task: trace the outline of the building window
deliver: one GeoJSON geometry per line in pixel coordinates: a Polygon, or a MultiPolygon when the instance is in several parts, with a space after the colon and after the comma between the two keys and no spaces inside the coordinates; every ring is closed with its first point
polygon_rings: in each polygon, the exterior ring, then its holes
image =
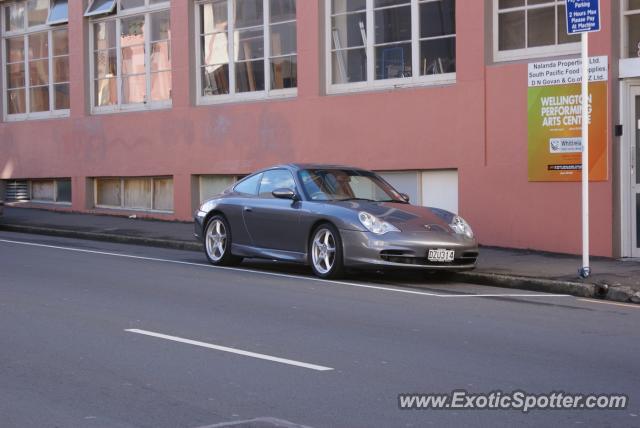
{"type": "Polygon", "coordinates": [[[39,179],[29,181],[30,195],[30,200],[33,202],[71,204],[71,179],[39,179]]]}
{"type": "Polygon", "coordinates": [[[85,16],[93,17],[91,23],[92,81],[92,109],[94,113],[170,107],[171,103],[172,80],[170,13],[168,0],[94,0],[87,9],[85,16]]]}
{"type": "Polygon", "coordinates": [[[622,56],[629,58],[640,58],[640,0],[623,0],[623,4],[626,3],[626,7],[623,10],[623,49],[622,56]]]}
{"type": "Polygon", "coordinates": [[[51,10],[49,0],[29,0],[12,2],[1,6],[2,38],[4,56],[2,63],[7,65],[3,67],[4,83],[4,110],[6,120],[13,120],[65,116],[69,115],[69,64],[68,33],[66,25],[51,26],[52,23],[63,24],[67,23],[66,3],[61,1],[51,2],[51,10]]]}
{"type": "Polygon", "coordinates": [[[580,49],[580,35],[567,35],[566,22],[566,1],[554,0],[494,0],[494,21],[493,25],[494,37],[494,57],[496,61],[524,59],[528,58],[578,53],[580,49]]]}
{"type": "Polygon", "coordinates": [[[227,189],[233,186],[242,176],[232,175],[202,175],[198,177],[199,181],[198,183],[199,187],[199,203],[201,204],[220,194],[227,189]]]}
{"type": "Polygon", "coordinates": [[[330,92],[362,88],[390,87],[394,86],[450,82],[455,80],[456,58],[455,0],[326,0],[327,85],[330,92]]]}
{"type": "Polygon", "coordinates": [[[198,83],[199,99],[201,103],[286,96],[296,95],[297,81],[297,55],[296,0],[209,0],[196,4],[196,11],[198,55],[198,83]]]}
{"type": "Polygon", "coordinates": [[[95,206],[98,208],[104,208],[134,210],[164,212],[168,213],[173,212],[173,179],[170,177],[131,177],[119,178],[98,178],[94,179],[95,206]]]}

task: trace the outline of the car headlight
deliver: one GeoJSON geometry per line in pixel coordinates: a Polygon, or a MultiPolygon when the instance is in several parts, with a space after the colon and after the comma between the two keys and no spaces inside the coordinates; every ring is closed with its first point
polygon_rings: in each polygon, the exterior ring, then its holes
{"type": "Polygon", "coordinates": [[[457,215],[453,217],[450,227],[458,234],[462,234],[472,239],[474,235],[472,230],[468,223],[461,217],[457,215]]]}
{"type": "Polygon", "coordinates": [[[373,233],[378,235],[382,235],[388,232],[401,232],[398,228],[387,222],[382,220],[371,214],[367,212],[361,211],[358,216],[361,223],[366,229],[373,233]]]}

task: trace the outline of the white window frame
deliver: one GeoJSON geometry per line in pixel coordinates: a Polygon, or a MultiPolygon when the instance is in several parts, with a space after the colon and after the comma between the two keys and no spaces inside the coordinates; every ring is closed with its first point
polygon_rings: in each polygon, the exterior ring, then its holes
{"type": "MultiPolygon", "coordinates": [[[[68,25],[59,25],[53,26],[46,23],[38,26],[28,27],[28,12],[25,1],[25,9],[23,29],[18,31],[5,31],[5,10],[8,5],[21,3],[21,1],[11,1],[6,3],[0,2],[0,63],[2,66],[1,76],[2,80],[2,103],[3,121],[7,122],[31,120],[59,118],[69,117],[70,113],[70,109],[55,110],[55,106],[53,74],[53,45],[52,32],[61,29],[68,29],[68,25]],[[46,31],[48,35],[48,45],[49,49],[47,58],[49,65],[49,111],[39,112],[30,112],[30,105],[29,83],[28,36],[32,34],[41,33],[46,31]],[[8,89],[6,59],[7,52],[6,45],[6,38],[20,37],[21,35],[24,39],[25,83],[25,104],[27,113],[13,114],[8,114],[8,89]]],[[[66,56],[70,57],[70,52],[66,56]]]]}
{"type": "MultiPolygon", "coordinates": [[[[71,206],[73,202],[62,201],[58,201],[58,182],[64,180],[71,180],[59,178],[55,179],[44,179],[35,179],[29,180],[28,184],[29,196],[29,202],[41,204],[52,204],[64,206],[71,206]],[[33,198],[33,182],[37,182],[48,181],[53,182],[53,192],[54,200],[41,200],[33,198]]],[[[73,192],[71,195],[73,201],[73,192]]]]}
{"type": "MultiPolygon", "coordinates": [[[[270,61],[271,57],[270,4],[269,0],[263,0],[263,26],[265,82],[265,90],[259,91],[237,93],[236,88],[234,52],[234,40],[233,33],[235,29],[235,20],[233,3],[236,0],[227,0],[227,44],[229,63],[229,94],[211,95],[202,95],[202,76],[201,71],[203,66],[201,52],[202,45],[200,23],[200,5],[209,3],[209,0],[198,0],[195,4],[195,15],[196,65],[196,86],[197,94],[196,101],[197,105],[208,105],[224,103],[254,101],[272,99],[283,99],[296,97],[298,93],[298,88],[270,89],[271,81],[271,72],[270,61]]],[[[296,22],[296,30],[298,25],[297,16],[295,21],[284,21],[277,23],[296,22]]],[[[295,57],[299,57],[298,50],[295,57]]],[[[296,0],[300,2],[309,0],[296,0]]],[[[284,57],[293,55],[281,55],[284,57]]]]}
{"type": "MultiPolygon", "coordinates": [[[[332,74],[331,5],[331,0],[325,0],[325,26],[324,30],[325,38],[325,82],[327,94],[337,94],[381,90],[397,88],[455,84],[456,80],[456,72],[438,74],[420,75],[420,42],[425,39],[455,38],[457,43],[457,26],[455,34],[435,37],[425,38],[420,38],[420,18],[419,5],[433,0],[407,0],[411,5],[411,17],[412,33],[411,37],[412,53],[412,77],[375,80],[375,49],[374,38],[375,34],[374,9],[374,0],[366,0],[367,39],[365,48],[367,60],[367,79],[361,82],[333,83],[332,74]]],[[[466,0],[456,0],[461,2],[466,0]]]]}
{"type": "MultiPolygon", "coordinates": [[[[162,210],[154,209],[155,203],[155,180],[170,179],[174,185],[174,176],[128,176],[126,177],[99,177],[93,178],[94,208],[101,209],[139,212],[165,214],[173,214],[175,211],[175,206],[173,210],[162,210]],[[150,203],[151,209],[137,208],[132,208],[124,206],[124,197],[125,181],[128,179],[151,179],[150,198],[150,203]],[[120,206],[102,205],[98,204],[98,180],[120,180],[120,206]]],[[[175,196],[175,187],[172,195],[175,196]]]]}
{"type": "Polygon", "coordinates": [[[622,0],[621,5],[621,59],[640,59],[640,55],[636,56],[628,56],[629,46],[629,27],[628,18],[629,16],[640,15],[640,9],[629,9],[628,4],[628,0],[622,0]]]}
{"type": "MultiPolygon", "coordinates": [[[[146,97],[151,94],[151,70],[150,57],[151,53],[150,26],[150,14],[163,11],[170,11],[170,0],[166,0],[164,3],[149,5],[149,0],[145,0],[145,6],[121,11],[120,0],[117,0],[116,13],[106,14],[100,14],[100,18],[92,18],[89,22],[89,33],[90,93],[91,115],[107,114],[123,112],[167,109],[172,107],[172,99],[157,101],[147,101],[139,103],[122,104],[122,84],[121,61],[122,57],[120,36],[121,30],[121,20],[133,16],[145,15],[144,33],[145,37],[145,69],[146,97]],[[116,81],[117,101],[116,105],[100,106],[95,106],[95,66],[94,25],[101,22],[106,22],[115,20],[116,26],[116,62],[117,72],[116,81]]],[[[173,75],[173,62],[170,71],[173,75]]],[[[171,50],[173,45],[171,41],[171,50]]]]}
{"type": "MultiPolygon", "coordinates": [[[[552,45],[501,51],[499,49],[499,21],[498,4],[499,0],[493,0],[492,23],[493,21],[493,57],[495,62],[526,60],[524,59],[580,54],[580,42],[573,43],[557,44],[558,21],[567,18],[558,16],[558,6],[566,2],[563,0],[551,0],[547,3],[538,5],[526,5],[502,10],[502,12],[511,11],[540,9],[541,8],[548,8],[553,1],[556,17],[556,21],[554,31],[556,43],[552,45]]],[[[525,38],[525,47],[527,42],[528,32],[528,23],[526,13],[525,14],[525,26],[524,30],[525,38]]]]}

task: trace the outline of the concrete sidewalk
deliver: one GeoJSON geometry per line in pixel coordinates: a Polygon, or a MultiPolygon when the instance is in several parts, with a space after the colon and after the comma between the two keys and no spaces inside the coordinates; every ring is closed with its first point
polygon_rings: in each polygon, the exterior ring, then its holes
{"type": "MultiPolygon", "coordinates": [[[[532,251],[482,247],[476,270],[455,275],[455,279],[468,282],[480,283],[497,286],[569,294],[585,297],[598,297],[616,301],[640,303],[640,261],[593,258],[591,264],[593,275],[586,280],[580,279],[577,274],[582,259],[577,256],[543,253],[532,251]]],[[[156,246],[187,250],[201,250],[201,245],[193,239],[193,225],[189,223],[136,219],[121,216],[81,214],[7,206],[0,220],[0,230],[34,233],[135,244],[156,246]]]]}

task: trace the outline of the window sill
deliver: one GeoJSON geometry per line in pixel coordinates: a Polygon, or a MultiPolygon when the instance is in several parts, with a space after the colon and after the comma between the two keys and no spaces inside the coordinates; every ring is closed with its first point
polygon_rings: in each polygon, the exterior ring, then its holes
{"type": "Polygon", "coordinates": [[[117,106],[99,107],[94,107],[90,110],[92,115],[101,115],[114,114],[136,112],[140,112],[162,110],[172,109],[172,104],[171,100],[166,102],[157,103],[149,104],[137,104],[117,106]]]}
{"type": "Polygon", "coordinates": [[[640,77],[640,57],[638,58],[623,58],[619,60],[619,78],[625,78],[640,77]]]}
{"type": "Polygon", "coordinates": [[[541,58],[548,58],[580,54],[580,42],[560,45],[539,47],[535,48],[521,49],[505,51],[494,51],[494,62],[499,63],[499,62],[518,61],[541,58]]]}
{"type": "Polygon", "coordinates": [[[7,114],[3,117],[5,122],[18,122],[36,120],[42,120],[57,119],[68,118],[70,115],[70,110],[59,110],[52,112],[45,112],[22,114],[7,114]]]}
{"type": "Polygon", "coordinates": [[[292,89],[287,89],[274,91],[267,93],[263,91],[261,92],[250,92],[237,94],[221,95],[199,96],[197,102],[197,106],[202,106],[222,104],[251,102],[285,100],[297,97],[297,88],[292,89]]]}
{"type": "Polygon", "coordinates": [[[447,74],[435,75],[413,79],[394,79],[380,80],[373,82],[360,82],[341,84],[330,84],[327,89],[327,94],[332,95],[363,92],[370,92],[410,88],[420,88],[450,85],[456,83],[456,73],[445,73],[447,74]]]}

